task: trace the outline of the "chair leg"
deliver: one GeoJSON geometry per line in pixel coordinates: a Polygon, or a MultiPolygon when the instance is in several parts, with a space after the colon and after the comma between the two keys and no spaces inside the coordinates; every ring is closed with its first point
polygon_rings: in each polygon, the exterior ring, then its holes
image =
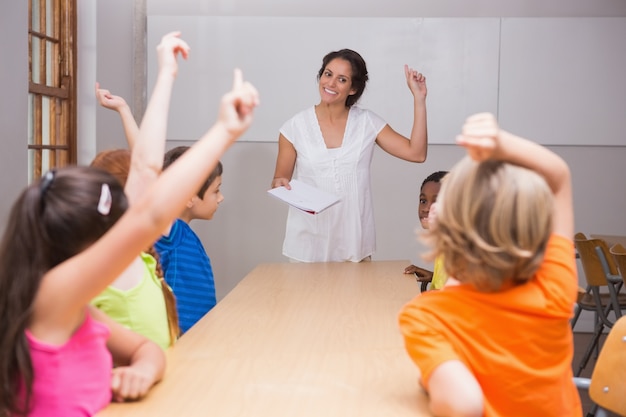
{"type": "Polygon", "coordinates": [[[582,359],[580,360],[578,369],[574,376],[579,377],[586,366],[588,362],[595,347],[597,347],[600,336],[603,332],[604,326],[602,323],[598,323],[595,330],[591,341],[588,345],[582,359]]]}
{"type": "Polygon", "coordinates": [[[596,415],[598,407],[596,404],[593,404],[593,405],[589,411],[585,416],[586,417],[597,417],[596,415]]]}
{"type": "Polygon", "coordinates": [[[572,329],[573,330],[580,315],[582,311],[582,310],[577,304],[575,307],[574,315],[570,321],[572,329]]]}
{"type": "Polygon", "coordinates": [[[596,405],[595,408],[595,410],[593,416],[596,417],[609,417],[607,411],[602,408],[601,408],[596,405]]]}

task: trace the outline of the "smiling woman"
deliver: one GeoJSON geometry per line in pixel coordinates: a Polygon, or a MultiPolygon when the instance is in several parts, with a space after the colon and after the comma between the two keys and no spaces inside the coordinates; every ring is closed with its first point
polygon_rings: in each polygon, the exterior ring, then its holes
{"type": "Polygon", "coordinates": [[[414,98],[413,125],[410,139],[397,133],[378,114],[355,105],[363,93],[369,78],[366,63],[359,53],[349,49],[327,53],[317,74],[320,99],[318,104],[295,115],[281,127],[279,137],[279,148],[272,188],[283,186],[289,190],[291,178],[297,177],[300,181],[339,196],[341,201],[320,214],[313,215],[289,208],[286,234],[283,246],[283,254],[293,260],[303,262],[316,262],[359,261],[370,259],[375,250],[375,231],[370,182],[370,165],[375,144],[393,156],[412,162],[425,162],[427,147],[426,108],[425,102],[427,93],[425,76],[405,64],[406,82],[414,98]]]}

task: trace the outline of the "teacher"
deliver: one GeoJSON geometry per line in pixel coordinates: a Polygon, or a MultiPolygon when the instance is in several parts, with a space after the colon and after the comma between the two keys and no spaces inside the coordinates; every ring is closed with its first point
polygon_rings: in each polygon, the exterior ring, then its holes
{"type": "Polygon", "coordinates": [[[295,262],[332,262],[369,260],[375,251],[375,228],[370,179],[370,168],[375,142],[388,153],[401,159],[413,162],[424,162],[427,154],[426,79],[422,74],[405,65],[404,69],[408,87],[413,95],[414,117],[410,139],[397,133],[379,115],[355,105],[365,90],[368,76],[365,60],[356,52],[347,48],[326,54],[317,75],[320,103],[295,115],[281,127],[278,142],[279,148],[272,188],[283,186],[290,190],[289,181],[294,178],[340,197],[340,202],[315,216],[289,206],[283,254],[295,262]]]}

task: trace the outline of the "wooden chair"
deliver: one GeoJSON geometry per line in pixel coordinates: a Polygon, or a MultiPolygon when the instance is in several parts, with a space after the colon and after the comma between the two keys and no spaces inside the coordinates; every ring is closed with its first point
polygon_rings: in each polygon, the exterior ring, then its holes
{"type": "Polygon", "coordinates": [[[621,317],[621,311],[626,308],[626,295],[618,293],[623,282],[619,276],[616,264],[605,242],[600,239],[588,239],[581,234],[577,234],[574,241],[582,264],[587,285],[587,290],[579,295],[572,324],[573,328],[581,310],[594,311],[594,332],[591,340],[579,364],[575,375],[579,376],[588,363],[594,348],[598,349],[598,341],[605,328],[611,328],[617,318],[621,317]],[[614,311],[615,318],[611,317],[610,311],[614,311]]]}
{"type": "Polygon", "coordinates": [[[610,252],[614,259],[616,263],[621,277],[623,282],[626,283],[626,248],[621,244],[617,243],[610,248],[610,252]]]}
{"type": "Polygon", "coordinates": [[[621,416],[626,416],[626,385],[624,381],[626,377],[626,315],[615,322],[602,348],[590,379],[586,378],[574,378],[575,384],[579,388],[588,390],[590,398],[596,405],[590,414],[599,417],[608,416],[607,411],[613,412],[621,416]]]}

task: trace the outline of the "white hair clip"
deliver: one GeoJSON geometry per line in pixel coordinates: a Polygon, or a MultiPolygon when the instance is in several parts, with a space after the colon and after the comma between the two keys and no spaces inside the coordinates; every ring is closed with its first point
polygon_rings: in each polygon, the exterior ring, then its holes
{"type": "Polygon", "coordinates": [[[100,197],[97,209],[100,214],[106,216],[110,213],[112,202],[112,197],[110,189],[107,183],[102,184],[100,197]]]}

